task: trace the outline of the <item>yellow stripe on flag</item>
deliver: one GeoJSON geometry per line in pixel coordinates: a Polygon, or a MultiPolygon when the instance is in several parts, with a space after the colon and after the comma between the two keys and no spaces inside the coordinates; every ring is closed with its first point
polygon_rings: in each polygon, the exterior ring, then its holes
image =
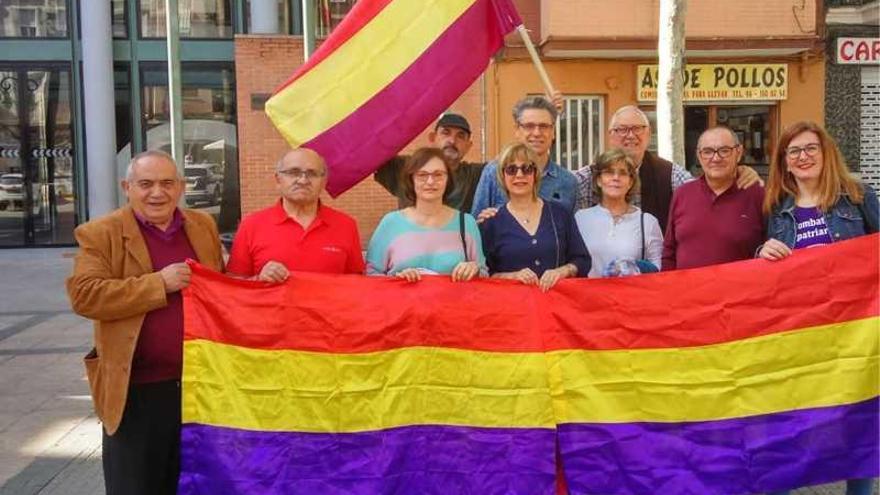
{"type": "Polygon", "coordinates": [[[596,351],[567,350],[544,353],[498,353],[427,347],[416,347],[361,354],[335,354],[280,350],[256,350],[198,340],[184,342],[183,421],[254,430],[321,432],[356,432],[419,424],[435,424],[486,427],[552,427],[557,423],[681,422],[727,419],[816,407],[850,404],[875,397],[878,393],[878,317],[769,335],[734,342],[694,348],[596,351]]]}
{"type": "Polygon", "coordinates": [[[643,421],[660,422],[700,421],[743,417],[799,409],[849,404],[878,396],[878,346],[880,318],[872,318],[786,332],[710,346],[676,349],[593,351],[563,351],[549,354],[551,381],[554,385],[554,402],[560,423],[602,422],[615,423],[643,421]]]}
{"type": "Polygon", "coordinates": [[[332,354],[308,352],[255,350],[193,339],[184,343],[183,421],[255,430],[322,432],[354,432],[417,424],[474,425],[493,427],[553,427],[552,402],[546,378],[547,362],[542,353],[507,354],[424,347],[409,348],[365,354],[332,354]]]}
{"type": "Polygon", "coordinates": [[[266,104],[266,110],[274,124],[293,147],[306,143],[340,122],[391,83],[428,49],[433,42],[473,4],[475,0],[396,0],[389,3],[376,17],[320,63],[272,97],[266,104]],[[321,111],[313,110],[320,105],[321,111]]]}

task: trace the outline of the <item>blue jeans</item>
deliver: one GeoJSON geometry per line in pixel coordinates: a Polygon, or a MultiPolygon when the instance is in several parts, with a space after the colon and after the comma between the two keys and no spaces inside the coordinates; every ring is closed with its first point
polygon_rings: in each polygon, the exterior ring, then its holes
{"type": "MultiPolygon", "coordinates": [[[[851,479],[846,482],[847,489],[846,490],[846,495],[871,495],[874,483],[874,479],[851,479]]],[[[790,495],[790,491],[781,491],[777,492],[773,492],[766,495],[790,495]]]]}

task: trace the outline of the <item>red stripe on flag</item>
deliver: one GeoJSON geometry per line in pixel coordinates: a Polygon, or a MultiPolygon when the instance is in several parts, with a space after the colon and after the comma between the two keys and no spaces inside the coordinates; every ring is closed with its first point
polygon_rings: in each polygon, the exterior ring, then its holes
{"type": "Polygon", "coordinates": [[[307,61],[297,69],[291,77],[274,91],[277,93],[295,81],[312,68],[323,61],[338,48],[346,42],[371,21],[389,4],[394,0],[359,0],[327,39],[321,44],[307,61]]]}
{"type": "Polygon", "coordinates": [[[427,277],[416,284],[383,277],[337,276],[297,273],[284,285],[268,285],[231,279],[195,266],[192,282],[185,294],[185,339],[207,339],[250,348],[302,350],[335,353],[368,352],[415,346],[431,346],[503,352],[536,352],[566,349],[593,349],[597,350],[688,347],[715,344],[796,329],[861,319],[878,315],[878,234],[819,248],[796,251],[792,257],[776,263],[759,260],[622,279],[564,280],[544,296],[536,288],[499,280],[454,284],[445,277],[427,277]]]}

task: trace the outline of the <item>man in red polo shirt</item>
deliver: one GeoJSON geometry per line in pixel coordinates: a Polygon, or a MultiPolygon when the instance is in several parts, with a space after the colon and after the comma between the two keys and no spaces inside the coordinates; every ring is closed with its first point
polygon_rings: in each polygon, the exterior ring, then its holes
{"type": "Polygon", "coordinates": [[[229,273],[264,281],[278,282],[285,281],[291,271],[303,271],[329,273],[363,273],[365,269],[357,224],[350,216],[321,204],[319,197],[326,187],[328,171],[324,159],[311,149],[300,148],[287,152],[275,167],[275,179],[281,198],[275,205],[252,214],[243,219],[234,240],[227,269],[229,273]]]}

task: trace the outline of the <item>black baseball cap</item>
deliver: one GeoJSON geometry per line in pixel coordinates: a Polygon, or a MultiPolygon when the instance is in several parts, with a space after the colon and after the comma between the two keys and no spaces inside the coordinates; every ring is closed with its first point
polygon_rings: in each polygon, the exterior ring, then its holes
{"type": "Polygon", "coordinates": [[[440,127],[452,127],[461,129],[465,131],[470,135],[471,131],[469,124],[466,118],[460,114],[448,112],[442,115],[435,126],[435,131],[440,127]]]}

